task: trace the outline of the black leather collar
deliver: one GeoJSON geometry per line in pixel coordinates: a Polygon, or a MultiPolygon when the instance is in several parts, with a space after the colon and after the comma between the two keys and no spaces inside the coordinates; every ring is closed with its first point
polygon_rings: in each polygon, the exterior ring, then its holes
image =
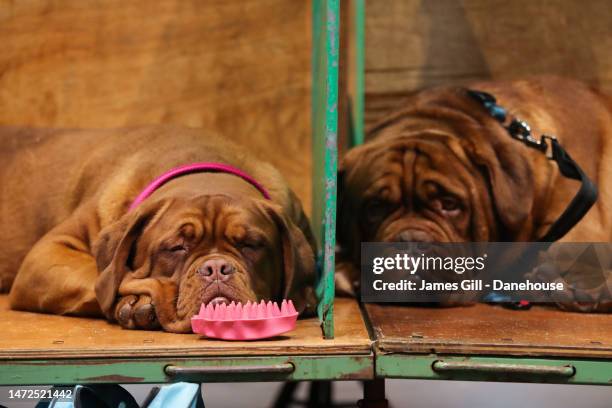
{"type": "Polygon", "coordinates": [[[506,128],[510,136],[524,144],[540,151],[557,164],[561,174],[565,177],[582,182],[577,193],[561,215],[543,236],[538,239],[539,242],[553,242],[559,240],[577,224],[594,204],[598,196],[598,191],[595,185],[561,145],[554,136],[542,135],[538,141],[532,136],[530,127],[527,123],[515,117],[510,120],[509,124],[505,125],[509,116],[507,110],[497,104],[494,96],[485,92],[474,90],[467,90],[468,95],[482,105],[489,113],[495,119],[506,128]]]}

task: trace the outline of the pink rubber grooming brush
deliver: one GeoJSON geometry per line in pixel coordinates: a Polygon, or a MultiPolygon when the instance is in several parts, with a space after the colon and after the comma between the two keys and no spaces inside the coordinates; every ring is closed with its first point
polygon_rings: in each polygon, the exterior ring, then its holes
{"type": "Polygon", "coordinates": [[[193,332],[207,337],[228,340],[253,340],[273,337],[294,329],[296,324],[298,314],[291,300],[283,300],[280,307],[276,302],[266,302],[262,300],[259,304],[248,302],[244,305],[233,302],[228,305],[224,304],[206,305],[202,304],[198,315],[193,316],[191,320],[193,332]]]}

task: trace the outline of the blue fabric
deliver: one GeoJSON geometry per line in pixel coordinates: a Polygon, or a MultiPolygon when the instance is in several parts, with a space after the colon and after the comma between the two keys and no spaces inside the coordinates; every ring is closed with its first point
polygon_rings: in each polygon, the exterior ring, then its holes
{"type": "Polygon", "coordinates": [[[196,408],[197,403],[200,390],[200,385],[191,383],[179,382],[167,386],[163,386],[148,407],[149,408],[163,408],[167,407],[186,408],[196,408]]]}
{"type": "Polygon", "coordinates": [[[485,302],[496,303],[511,302],[513,301],[511,297],[502,293],[493,291],[491,291],[485,295],[483,299],[485,302]]]}

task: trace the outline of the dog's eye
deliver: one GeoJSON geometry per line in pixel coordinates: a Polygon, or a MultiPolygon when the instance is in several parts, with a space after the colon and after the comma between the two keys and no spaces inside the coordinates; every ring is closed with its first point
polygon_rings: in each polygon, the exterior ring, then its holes
{"type": "Polygon", "coordinates": [[[457,215],[461,210],[461,204],[459,200],[455,197],[451,196],[445,196],[436,200],[436,207],[443,213],[447,215],[457,215]]]}
{"type": "Polygon", "coordinates": [[[390,204],[382,200],[376,200],[371,201],[367,204],[365,209],[366,217],[370,222],[377,221],[385,216],[389,210],[390,204]]]}
{"type": "Polygon", "coordinates": [[[183,253],[187,253],[188,250],[186,246],[182,244],[177,245],[171,246],[168,250],[169,252],[182,254],[183,253]]]}
{"type": "Polygon", "coordinates": [[[264,245],[259,242],[253,241],[248,241],[244,242],[240,242],[236,244],[236,247],[241,250],[247,250],[256,251],[262,248],[263,246],[264,245]]]}
{"type": "Polygon", "coordinates": [[[258,259],[262,256],[262,251],[261,251],[264,247],[263,243],[246,241],[247,242],[240,242],[235,245],[242,255],[243,256],[254,261],[258,259]]]}

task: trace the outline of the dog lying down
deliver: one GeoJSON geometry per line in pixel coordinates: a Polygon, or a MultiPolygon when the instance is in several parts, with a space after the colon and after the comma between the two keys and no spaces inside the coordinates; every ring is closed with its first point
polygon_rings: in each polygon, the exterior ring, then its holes
{"type": "Polygon", "coordinates": [[[0,171],[0,229],[4,242],[0,254],[0,291],[9,293],[11,308],[46,313],[104,317],[130,329],[161,329],[172,332],[191,332],[190,318],[197,313],[201,303],[292,299],[299,312],[308,314],[314,311],[315,243],[300,202],[276,169],[269,164],[255,159],[239,146],[199,130],[160,126],[118,130],[47,130],[0,127],[2,167],[0,171]]]}
{"type": "MultiPolygon", "coordinates": [[[[439,87],[416,92],[370,130],[364,144],[349,151],[340,163],[338,237],[345,274],[336,276],[339,289],[348,293],[359,279],[360,242],[454,242],[519,241],[612,242],[612,100],[582,83],[562,78],[546,77],[527,81],[471,83],[464,87],[439,87]],[[541,134],[555,135],[560,143],[599,190],[599,197],[583,218],[566,233],[551,233],[578,190],[580,183],[561,174],[557,165],[532,140],[521,140],[523,128],[516,118],[527,122],[537,143],[541,134]]],[[[612,310],[611,302],[587,306],[570,302],[560,306],[570,310],[593,311],[612,310]]],[[[612,284],[612,272],[610,281],[599,288],[608,291],[612,284]]],[[[556,257],[553,244],[550,260],[556,257]]],[[[593,300],[601,297],[593,293],[593,300]]]]}

